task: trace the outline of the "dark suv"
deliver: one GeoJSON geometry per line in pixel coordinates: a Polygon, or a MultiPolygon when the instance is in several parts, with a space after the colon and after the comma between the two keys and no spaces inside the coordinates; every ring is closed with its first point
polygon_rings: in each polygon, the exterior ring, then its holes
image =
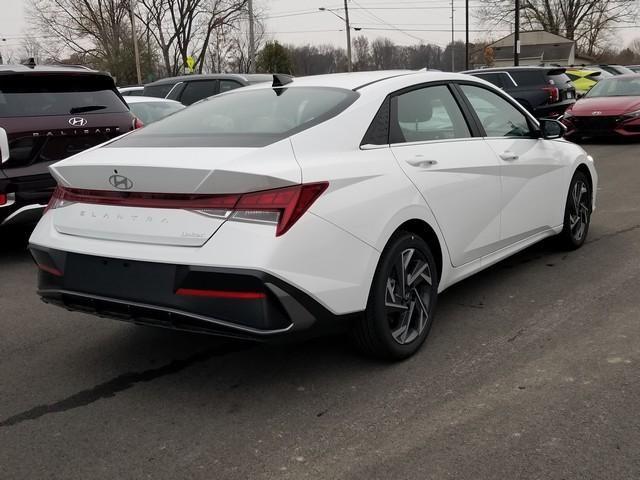
{"type": "Polygon", "coordinates": [[[55,186],[55,182],[48,170],[48,165],[111,139],[140,125],[118,92],[111,75],[78,67],[3,65],[0,69],[0,226],[33,222],[38,219],[55,186]]]}
{"type": "Polygon", "coordinates": [[[491,68],[462,72],[488,81],[499,87],[516,99],[519,103],[530,111],[536,118],[556,118],[563,114],[567,107],[575,103],[576,99],[575,89],[570,79],[565,73],[566,69],[559,67],[505,67],[503,68],[491,68]]]}
{"type": "Polygon", "coordinates": [[[186,105],[190,105],[202,99],[251,84],[273,81],[273,75],[261,74],[193,74],[181,76],[166,78],[145,85],[143,95],[176,100],[186,105]]]}

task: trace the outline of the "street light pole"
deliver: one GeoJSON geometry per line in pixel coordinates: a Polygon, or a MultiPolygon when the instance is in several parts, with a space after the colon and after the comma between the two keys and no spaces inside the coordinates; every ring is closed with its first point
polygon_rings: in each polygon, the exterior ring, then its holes
{"type": "MultiPolygon", "coordinates": [[[[320,11],[332,13],[336,17],[345,22],[346,29],[347,43],[348,72],[352,72],[352,63],[351,42],[350,31],[351,29],[349,20],[348,11],[347,0],[344,0],[345,10],[345,17],[339,16],[334,10],[323,7],[319,7],[320,11]]],[[[354,30],[358,31],[362,29],[355,26],[354,30]]]]}
{"type": "Polygon", "coordinates": [[[347,0],[344,0],[345,14],[346,33],[347,41],[347,46],[348,68],[348,72],[352,72],[352,59],[351,46],[350,27],[349,18],[348,5],[347,0]]]}
{"type": "Polygon", "coordinates": [[[254,23],[253,2],[252,0],[248,0],[249,33],[249,73],[255,73],[256,69],[255,62],[255,36],[254,23]]]}
{"type": "Polygon", "coordinates": [[[129,5],[130,9],[131,21],[132,34],[133,40],[135,61],[136,65],[137,81],[138,86],[142,84],[141,67],[140,62],[140,58],[135,24],[134,5],[134,0],[130,0],[129,5]]]}
{"type": "Polygon", "coordinates": [[[469,0],[465,0],[465,70],[469,70],[469,0]]]}
{"type": "Polygon", "coordinates": [[[515,0],[515,7],[514,42],[514,66],[519,66],[520,42],[520,0],[515,0]]]}
{"type": "Polygon", "coordinates": [[[454,72],[455,70],[455,47],[454,24],[454,4],[453,0],[451,0],[451,63],[452,61],[451,71],[454,72]]]}

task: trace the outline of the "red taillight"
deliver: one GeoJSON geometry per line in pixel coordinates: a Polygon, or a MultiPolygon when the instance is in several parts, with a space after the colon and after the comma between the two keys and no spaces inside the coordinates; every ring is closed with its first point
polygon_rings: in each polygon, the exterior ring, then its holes
{"type": "Polygon", "coordinates": [[[7,202],[7,195],[3,193],[0,193],[0,206],[5,205],[7,202]]]}
{"type": "Polygon", "coordinates": [[[224,194],[220,195],[129,192],[75,189],[59,186],[56,189],[45,211],[62,207],[67,203],[81,203],[135,207],[200,210],[216,210],[233,211],[232,217],[241,220],[276,223],[276,237],[284,234],[296,223],[315,201],[329,186],[329,182],[319,182],[244,194],[224,194]]]}
{"type": "Polygon", "coordinates": [[[201,289],[179,288],[176,292],[177,295],[186,296],[192,296],[212,298],[235,299],[253,300],[266,298],[266,294],[261,292],[251,292],[235,291],[217,290],[201,289]]]}
{"type": "Polygon", "coordinates": [[[52,275],[60,277],[63,275],[61,271],[54,267],[52,267],[42,264],[37,264],[38,268],[43,271],[52,275]]]}
{"type": "Polygon", "coordinates": [[[132,128],[133,130],[141,128],[145,125],[144,124],[139,118],[135,117],[134,118],[132,122],[132,128]]]}
{"type": "Polygon", "coordinates": [[[553,86],[549,86],[547,87],[543,87],[543,90],[547,92],[549,96],[547,100],[551,103],[558,102],[560,99],[560,92],[558,88],[553,86]]]}
{"type": "Polygon", "coordinates": [[[234,210],[246,212],[254,212],[259,215],[263,212],[278,212],[276,236],[283,235],[297,222],[313,203],[328,187],[328,182],[320,182],[309,184],[299,185],[272,190],[246,194],[241,197],[234,210]]]}

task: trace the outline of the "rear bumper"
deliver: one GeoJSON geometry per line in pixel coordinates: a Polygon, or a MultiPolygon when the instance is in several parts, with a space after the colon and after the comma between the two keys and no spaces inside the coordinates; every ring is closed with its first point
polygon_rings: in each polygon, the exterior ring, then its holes
{"type": "Polygon", "coordinates": [[[534,115],[538,118],[557,118],[564,113],[567,108],[575,103],[574,99],[573,99],[555,103],[541,106],[534,108],[534,115]]]}
{"type": "Polygon", "coordinates": [[[0,226],[18,225],[27,224],[34,224],[39,220],[55,186],[55,181],[49,174],[16,178],[0,178],[0,193],[6,195],[7,199],[5,203],[0,205],[0,226]]]}
{"type": "Polygon", "coordinates": [[[305,293],[285,282],[264,272],[253,270],[169,264],[115,259],[67,252],[31,246],[30,250],[39,267],[38,292],[44,301],[67,309],[135,323],[214,335],[258,340],[286,336],[304,336],[346,328],[358,314],[335,315],[305,293]]]}

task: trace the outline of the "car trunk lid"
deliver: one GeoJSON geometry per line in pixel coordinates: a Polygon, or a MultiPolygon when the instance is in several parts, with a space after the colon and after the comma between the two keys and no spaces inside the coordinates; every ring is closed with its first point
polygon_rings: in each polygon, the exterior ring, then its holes
{"type": "Polygon", "coordinates": [[[197,247],[203,245],[227,219],[231,209],[234,195],[301,184],[301,170],[296,161],[289,141],[285,140],[262,148],[99,148],[53,165],[51,170],[59,185],[91,195],[101,192],[121,200],[98,202],[73,201],[53,211],[55,229],[62,233],[100,239],[197,247]],[[226,203],[222,200],[226,196],[232,199],[226,203]],[[211,202],[212,208],[206,208],[207,202],[211,202]]]}

